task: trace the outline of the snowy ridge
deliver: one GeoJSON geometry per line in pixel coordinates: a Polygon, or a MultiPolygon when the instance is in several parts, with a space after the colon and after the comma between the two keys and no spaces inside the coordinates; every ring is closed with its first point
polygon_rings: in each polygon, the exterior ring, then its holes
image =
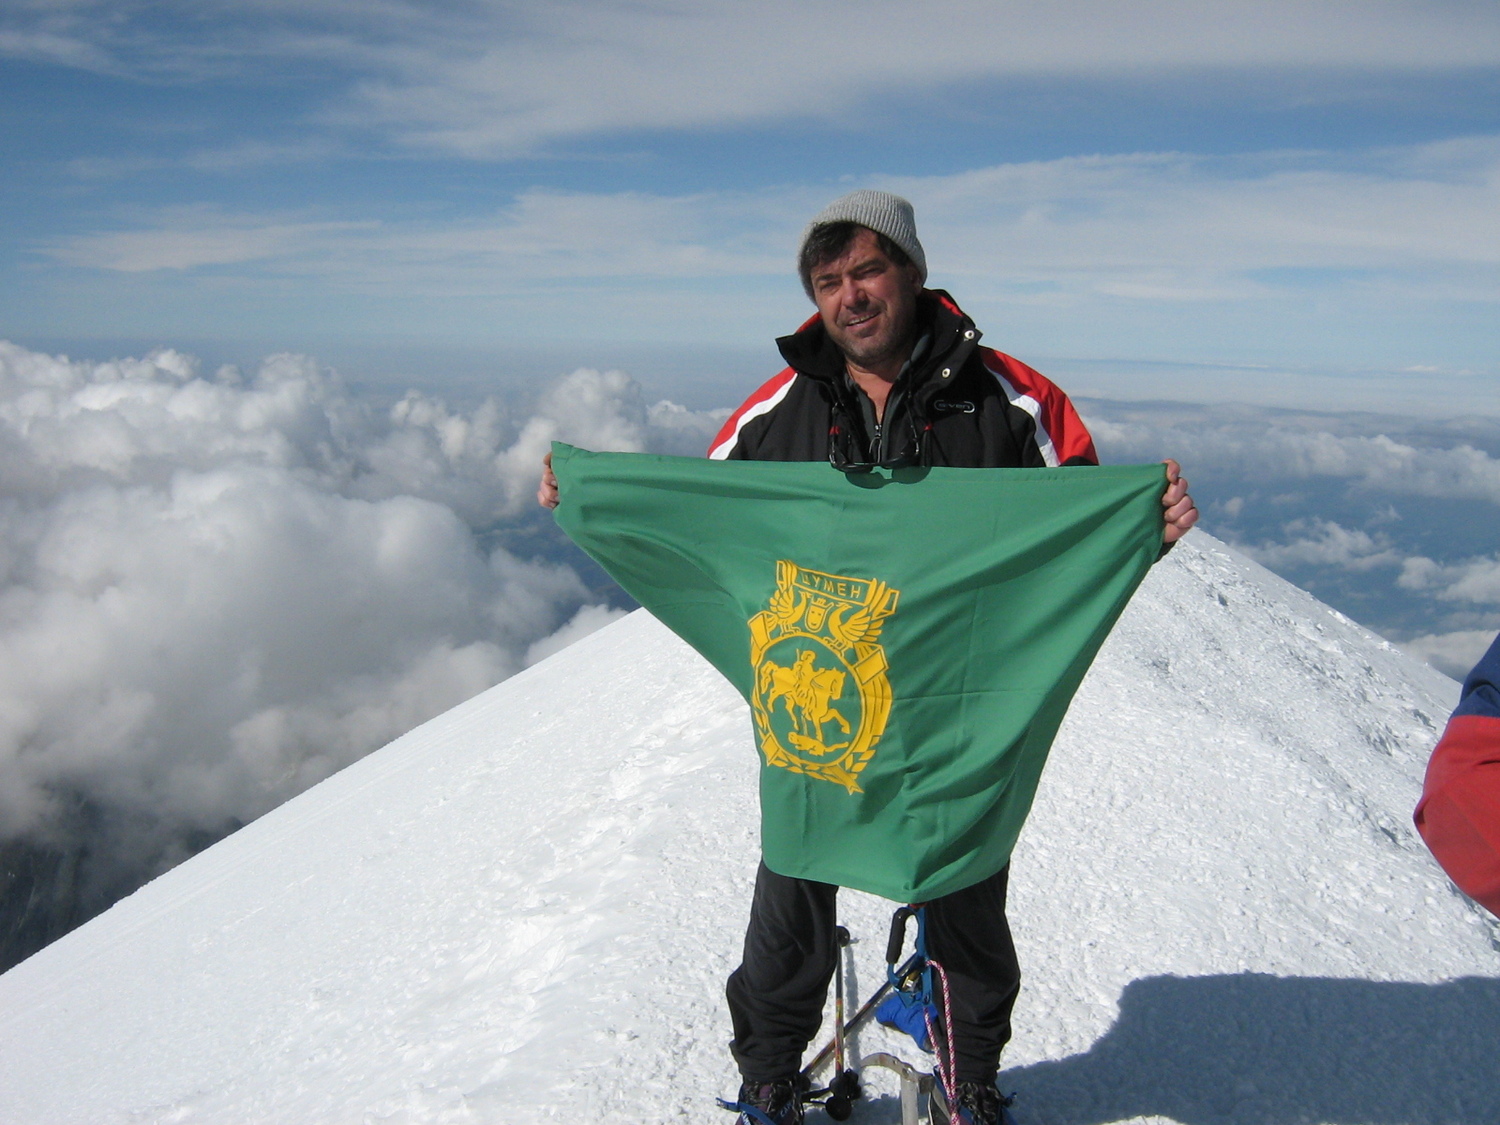
{"type": "MultiPolygon", "coordinates": [[[[395,741],[194,858],[0,978],[0,1123],[252,1122],[719,1122],[711,1096],[734,1089],[721,984],[736,960],[756,857],[755,766],[745,706],[709,667],[646,615],[637,612],[395,741]]],[[[1101,654],[1065,724],[1015,860],[1011,911],[1025,979],[1003,1083],[1020,1091],[1022,1125],[1090,1125],[1121,1121],[1488,1125],[1500,1119],[1500,930],[1452,889],[1409,826],[1426,756],[1456,696],[1456,686],[1209,537],[1196,532],[1154,570],[1101,654]]],[[[843,916],[858,937],[855,991],[878,981],[889,903],[845,892],[843,916]]],[[[892,1085],[857,1109],[855,1123],[898,1120],[892,1085]]],[[[859,1047],[901,1046],[872,1030],[859,1047]]]]}

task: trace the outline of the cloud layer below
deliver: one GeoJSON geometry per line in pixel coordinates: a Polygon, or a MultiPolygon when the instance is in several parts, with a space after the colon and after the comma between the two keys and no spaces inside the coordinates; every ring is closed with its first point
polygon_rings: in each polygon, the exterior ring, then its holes
{"type": "Polygon", "coordinates": [[[1156,405],[1094,402],[1084,411],[1104,457],[1116,461],[1176,456],[1185,466],[1209,529],[1450,675],[1461,678],[1500,631],[1500,558],[1493,529],[1500,523],[1500,423],[1483,417],[1442,421],[1354,414],[1339,416],[1225,406],[1156,405]]]}
{"type": "Polygon", "coordinates": [[[519,555],[494,544],[531,520],[540,456],[554,437],[609,450],[701,448],[717,417],[641,402],[637,387],[620,372],[576,371],[546,393],[530,416],[514,418],[493,399],[466,415],[413,391],[385,412],[350,397],[335,376],[304,356],[275,355],[248,377],[231,368],[204,376],[189,357],[170,351],[108,363],[71,362],[0,343],[0,837],[66,846],[83,807],[136,826],[135,852],[118,858],[144,872],[178,857],[182,840],[219,833],[264,811],[394,737],[608,620],[613,614],[567,565],[519,555]]]}

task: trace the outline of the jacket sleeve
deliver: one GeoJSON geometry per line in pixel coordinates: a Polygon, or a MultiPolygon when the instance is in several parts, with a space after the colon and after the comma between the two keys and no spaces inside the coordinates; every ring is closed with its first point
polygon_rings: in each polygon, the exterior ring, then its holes
{"type": "Polygon", "coordinates": [[[789,366],[761,386],[736,410],[726,420],[707,451],[708,459],[745,459],[753,457],[753,452],[745,448],[746,427],[770,412],[785,399],[797,374],[789,366]]]}
{"type": "Polygon", "coordinates": [[[1500,917],[1500,636],[1466,679],[1460,703],[1429,760],[1422,796],[1414,813],[1416,827],[1437,860],[1459,889],[1500,917]]]}
{"type": "Polygon", "coordinates": [[[1098,458],[1092,438],[1067,395],[1045,376],[1015,358],[984,347],[979,353],[985,366],[995,378],[1011,404],[1031,417],[1034,428],[1034,438],[1044,465],[1098,465],[1098,458]]]}

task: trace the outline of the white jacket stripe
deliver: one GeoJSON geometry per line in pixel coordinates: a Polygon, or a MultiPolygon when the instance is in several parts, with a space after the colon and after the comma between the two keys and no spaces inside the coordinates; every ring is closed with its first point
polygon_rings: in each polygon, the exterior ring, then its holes
{"type": "Polygon", "coordinates": [[[725,460],[738,442],[741,430],[751,421],[771,411],[787,396],[796,376],[787,379],[776,391],[761,401],[747,405],[736,421],[733,431],[715,444],[708,452],[708,459],[725,460]]]}
{"type": "Polygon", "coordinates": [[[1035,429],[1035,437],[1038,447],[1046,465],[1050,467],[1058,466],[1060,462],[1057,453],[1043,421],[1041,404],[1033,397],[1020,391],[1003,375],[986,364],[986,369],[993,375],[1012,404],[1027,412],[1033,418],[1035,429]]]}

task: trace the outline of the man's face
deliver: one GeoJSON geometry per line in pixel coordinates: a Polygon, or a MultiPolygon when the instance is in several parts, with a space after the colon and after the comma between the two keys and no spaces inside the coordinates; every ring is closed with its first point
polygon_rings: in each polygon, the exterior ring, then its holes
{"type": "Polygon", "coordinates": [[[875,232],[861,227],[841,257],[815,266],[810,276],[814,296],[824,328],[849,361],[865,369],[905,361],[911,345],[917,295],[921,287],[916,266],[899,267],[881,251],[875,232]]]}

